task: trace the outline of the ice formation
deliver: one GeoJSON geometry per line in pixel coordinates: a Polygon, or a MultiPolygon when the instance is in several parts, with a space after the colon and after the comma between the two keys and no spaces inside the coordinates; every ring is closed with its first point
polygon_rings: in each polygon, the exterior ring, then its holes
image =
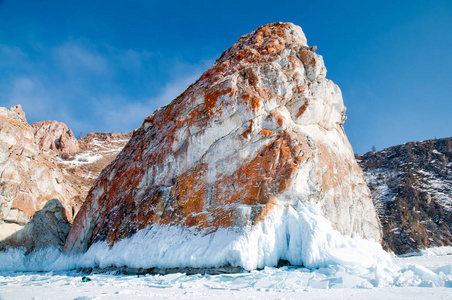
{"type": "Polygon", "coordinates": [[[319,205],[311,202],[298,203],[295,207],[277,204],[269,216],[254,226],[223,228],[209,234],[205,234],[178,226],[158,225],[141,230],[132,236],[116,243],[111,247],[105,242],[99,242],[92,245],[85,254],[64,255],[50,268],[61,269],[88,268],[96,266],[102,268],[127,266],[133,268],[168,268],[187,267],[200,268],[230,266],[240,266],[247,270],[259,269],[268,266],[276,266],[281,259],[289,261],[293,265],[317,268],[333,265],[353,266],[355,265],[367,267],[390,262],[389,255],[374,241],[370,241],[357,236],[352,237],[346,236],[333,229],[330,222],[323,217],[319,205]]]}

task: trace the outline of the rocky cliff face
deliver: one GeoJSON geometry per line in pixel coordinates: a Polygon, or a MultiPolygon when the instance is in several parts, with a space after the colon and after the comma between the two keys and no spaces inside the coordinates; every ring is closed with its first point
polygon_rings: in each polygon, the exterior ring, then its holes
{"type": "Polygon", "coordinates": [[[358,162],[363,169],[383,228],[383,245],[398,254],[410,252],[429,247],[448,245],[452,244],[452,138],[446,138],[419,142],[412,142],[375,152],[369,152],[363,155],[357,155],[358,162]]]}
{"type": "Polygon", "coordinates": [[[74,212],[81,204],[76,188],[66,181],[64,176],[51,158],[44,154],[35,141],[35,130],[26,121],[25,114],[19,105],[10,109],[0,108],[0,248],[7,246],[24,246],[31,250],[36,247],[53,246],[61,247],[70,228],[70,223],[74,216],[74,212]]]}
{"type": "Polygon", "coordinates": [[[94,181],[103,168],[111,162],[129,139],[131,134],[103,133],[91,133],[77,141],[66,124],[55,121],[47,121],[34,123],[32,127],[27,123],[25,114],[19,105],[10,109],[0,108],[0,250],[8,246],[25,247],[30,251],[36,248],[51,246],[62,247],[71,227],[72,222],[94,181]]]}
{"type": "MultiPolygon", "coordinates": [[[[276,23],[263,26],[245,36],[221,55],[214,65],[181,95],[168,105],[159,109],[146,119],[114,162],[109,165],[97,179],[74,223],[65,245],[65,251],[84,251],[96,241],[107,241],[110,245],[135,234],[140,229],[166,225],[207,236],[221,229],[254,227],[271,215],[275,209],[294,211],[303,203],[310,202],[318,203],[324,216],[343,234],[356,233],[364,237],[380,240],[380,228],[370,194],[342,127],[345,117],[345,109],[339,88],[327,78],[322,57],[309,47],[301,28],[290,23],[276,23]]],[[[163,241],[153,249],[163,255],[167,244],[163,241]]],[[[292,240],[299,240],[302,236],[293,236],[292,240]]],[[[183,251],[196,251],[192,248],[183,251]]]]}

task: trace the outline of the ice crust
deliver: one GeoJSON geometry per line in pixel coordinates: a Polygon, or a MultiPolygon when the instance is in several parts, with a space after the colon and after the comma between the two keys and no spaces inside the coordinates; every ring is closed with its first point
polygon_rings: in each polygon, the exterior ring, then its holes
{"type": "Polygon", "coordinates": [[[203,268],[227,266],[240,266],[247,270],[251,270],[277,265],[280,259],[287,260],[293,265],[315,268],[337,265],[351,266],[358,265],[369,267],[379,264],[386,264],[390,262],[390,256],[375,242],[356,237],[344,236],[332,228],[331,223],[323,217],[319,205],[310,202],[300,203],[295,207],[279,203],[268,217],[254,226],[228,229],[221,228],[215,232],[208,234],[193,232],[188,229],[175,226],[156,225],[138,232],[130,238],[122,240],[111,247],[104,242],[94,244],[83,255],[62,255],[49,269],[61,269],[86,268],[96,266],[103,268],[114,266],[118,267],[125,266],[136,268],[149,268],[153,267],[164,268],[186,267],[203,268]]]}
{"type": "MultiPolygon", "coordinates": [[[[203,234],[179,227],[158,225],[138,232],[130,238],[122,240],[111,247],[103,242],[92,245],[86,253],[78,255],[63,254],[53,263],[40,266],[44,270],[66,270],[80,268],[122,266],[134,268],[149,268],[153,267],[164,268],[187,267],[202,268],[228,266],[240,266],[247,270],[251,270],[277,265],[280,259],[289,261],[292,265],[316,268],[338,265],[350,267],[357,266],[368,268],[391,264],[391,258],[377,243],[357,237],[344,236],[332,228],[331,223],[324,218],[318,204],[309,201],[293,206],[277,203],[273,211],[266,219],[254,226],[219,230],[209,234],[203,234]]],[[[29,265],[38,260],[32,258],[28,264],[24,264],[18,270],[38,270],[38,266],[29,265]]],[[[1,270],[13,270],[15,266],[0,265],[1,270]]],[[[20,255],[13,251],[11,255],[20,255]]],[[[50,258],[56,259],[53,253],[50,258]]]]}

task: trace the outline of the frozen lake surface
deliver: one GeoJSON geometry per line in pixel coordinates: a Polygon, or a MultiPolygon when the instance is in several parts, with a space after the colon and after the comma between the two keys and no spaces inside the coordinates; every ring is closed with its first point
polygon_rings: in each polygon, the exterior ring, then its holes
{"type": "Polygon", "coordinates": [[[216,275],[187,275],[179,273],[164,275],[119,275],[112,273],[87,275],[73,271],[43,272],[24,272],[4,271],[0,273],[0,299],[115,299],[230,299],[403,299],[452,299],[452,247],[441,247],[424,251],[421,255],[406,257],[393,257],[391,265],[367,268],[356,266],[351,267],[335,265],[324,268],[311,269],[291,267],[271,268],[255,271],[232,274],[216,275]],[[81,280],[86,275],[90,280],[81,280]]]}

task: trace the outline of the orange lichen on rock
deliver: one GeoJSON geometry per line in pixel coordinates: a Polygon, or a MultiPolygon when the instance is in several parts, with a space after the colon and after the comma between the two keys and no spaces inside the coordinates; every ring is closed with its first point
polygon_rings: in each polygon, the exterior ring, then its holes
{"type": "Polygon", "coordinates": [[[205,207],[205,202],[207,198],[207,187],[202,183],[204,182],[203,178],[205,175],[206,169],[206,165],[199,165],[193,170],[188,171],[181,176],[177,178],[175,183],[170,192],[170,197],[175,199],[173,200],[177,206],[173,208],[177,214],[176,215],[176,221],[173,216],[168,222],[169,223],[182,224],[191,227],[201,223],[197,216],[201,217],[200,213],[202,213],[205,207]]]}
{"type": "Polygon", "coordinates": [[[259,109],[261,105],[261,102],[259,97],[252,95],[248,94],[244,94],[240,96],[243,101],[249,109],[253,112],[257,112],[259,109]]]}
{"type": "Polygon", "coordinates": [[[311,54],[311,52],[305,49],[303,49],[303,50],[299,52],[300,59],[302,60],[304,64],[308,66],[315,67],[316,61],[315,57],[311,54]]]}
{"type": "MultiPolygon", "coordinates": [[[[254,206],[266,205],[275,199],[275,195],[284,192],[289,186],[292,178],[296,170],[296,164],[304,161],[295,157],[301,153],[290,150],[297,142],[293,140],[289,134],[283,133],[281,136],[277,137],[275,141],[264,147],[258,155],[248,163],[244,163],[242,167],[229,176],[223,176],[216,181],[212,196],[215,206],[223,206],[244,204],[254,206]]],[[[261,219],[269,210],[265,209],[250,220],[251,223],[255,223],[259,215],[261,219]]]]}
{"type": "Polygon", "coordinates": [[[11,204],[11,209],[16,209],[23,212],[28,217],[26,218],[30,218],[33,217],[35,213],[35,209],[34,205],[33,200],[29,195],[25,194],[19,196],[14,199],[12,205],[11,204]]]}
{"type": "Polygon", "coordinates": [[[229,94],[229,96],[233,96],[232,95],[233,90],[232,87],[228,87],[228,88],[220,90],[216,89],[209,89],[206,93],[204,97],[204,103],[207,114],[212,117],[217,114],[221,114],[221,107],[219,106],[218,105],[217,101],[220,96],[229,94]]]}
{"type": "Polygon", "coordinates": [[[266,120],[269,121],[273,121],[278,127],[282,127],[284,123],[284,120],[280,113],[276,111],[273,111],[269,113],[266,120]]]}
{"type": "Polygon", "coordinates": [[[255,121],[251,120],[250,119],[249,126],[242,134],[242,137],[247,138],[249,137],[253,130],[253,126],[254,122],[255,121]]]}
{"type": "Polygon", "coordinates": [[[299,118],[306,110],[309,104],[307,100],[306,100],[302,106],[301,105],[296,115],[296,118],[299,118]]]}
{"type": "Polygon", "coordinates": [[[267,137],[271,136],[275,134],[275,131],[266,129],[262,129],[260,132],[261,135],[265,137],[267,137]]]}

